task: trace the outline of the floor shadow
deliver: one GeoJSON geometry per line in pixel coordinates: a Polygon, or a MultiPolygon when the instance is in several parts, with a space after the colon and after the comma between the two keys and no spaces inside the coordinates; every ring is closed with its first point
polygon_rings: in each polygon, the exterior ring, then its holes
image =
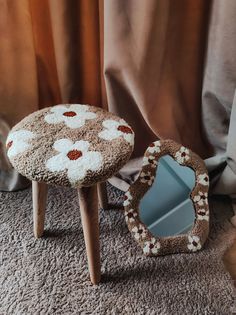
{"type": "Polygon", "coordinates": [[[77,235],[79,236],[80,235],[80,231],[73,229],[65,229],[61,228],[63,229],[48,229],[44,231],[43,238],[65,238],[63,237],[72,235],[74,236],[77,235]]]}

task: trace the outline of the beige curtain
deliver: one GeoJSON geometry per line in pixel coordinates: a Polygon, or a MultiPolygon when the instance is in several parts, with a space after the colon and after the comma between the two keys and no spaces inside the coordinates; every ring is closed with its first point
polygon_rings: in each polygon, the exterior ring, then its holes
{"type": "Polygon", "coordinates": [[[236,130],[236,40],[236,26],[235,22],[236,4],[235,0],[229,0],[226,2],[219,0],[214,0],[211,11],[210,24],[206,57],[206,64],[204,76],[203,93],[203,120],[208,137],[214,149],[214,157],[207,160],[208,167],[216,176],[214,193],[229,194],[235,198],[236,192],[236,144],[235,140],[236,130]]]}
{"type": "MultiPolygon", "coordinates": [[[[203,157],[209,156],[211,151],[202,127],[201,97],[204,61],[210,13],[210,1],[200,0],[181,0],[177,1],[167,0],[68,0],[0,0],[0,74],[0,115],[3,122],[11,127],[29,113],[43,107],[59,103],[87,103],[97,106],[101,106],[122,116],[132,125],[136,134],[135,150],[128,170],[124,168],[121,178],[130,179],[137,169],[138,162],[148,144],[158,137],[175,139],[191,148],[203,157]]],[[[6,174],[1,171],[0,182],[0,190],[6,188],[6,174]]],[[[2,143],[6,133],[2,123],[0,127],[0,134],[2,143]]],[[[10,189],[20,188],[21,184],[15,183],[10,189]]],[[[3,152],[0,159],[4,160],[3,152]]]]}
{"type": "Polygon", "coordinates": [[[104,57],[105,73],[108,101],[111,110],[118,112],[121,116],[125,116],[130,120],[136,131],[136,155],[141,155],[151,140],[159,136],[165,138],[171,138],[183,143],[205,157],[208,153],[208,148],[202,131],[201,118],[201,96],[203,65],[206,41],[209,6],[209,1],[198,1],[184,0],[178,1],[158,0],[132,0],[124,1],[111,0],[105,1],[104,14],[104,44],[105,52],[104,57]]]}

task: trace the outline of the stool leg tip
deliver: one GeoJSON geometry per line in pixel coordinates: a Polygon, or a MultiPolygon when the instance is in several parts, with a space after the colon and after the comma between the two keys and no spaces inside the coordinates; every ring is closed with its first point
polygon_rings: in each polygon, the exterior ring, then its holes
{"type": "Polygon", "coordinates": [[[99,274],[97,277],[90,277],[91,283],[94,285],[98,285],[100,283],[101,277],[99,274]]]}
{"type": "Polygon", "coordinates": [[[41,238],[43,235],[44,231],[34,231],[34,237],[37,239],[41,238]]]}

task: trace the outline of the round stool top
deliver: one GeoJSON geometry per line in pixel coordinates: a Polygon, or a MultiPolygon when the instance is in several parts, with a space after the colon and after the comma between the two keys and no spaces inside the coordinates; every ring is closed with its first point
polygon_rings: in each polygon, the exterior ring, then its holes
{"type": "Polygon", "coordinates": [[[129,125],[121,118],[100,108],[87,105],[74,104],[70,105],[59,105],[43,109],[33,113],[26,117],[13,128],[8,136],[6,144],[7,148],[7,154],[13,166],[19,173],[32,180],[51,184],[76,187],[89,186],[107,179],[113,175],[128,161],[133,150],[134,140],[134,133],[129,125]]]}

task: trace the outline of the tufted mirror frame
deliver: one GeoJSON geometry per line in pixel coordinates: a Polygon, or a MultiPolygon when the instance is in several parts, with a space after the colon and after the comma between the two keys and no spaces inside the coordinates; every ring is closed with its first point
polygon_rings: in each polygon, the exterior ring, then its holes
{"type": "MultiPolygon", "coordinates": [[[[124,209],[125,217],[128,228],[132,235],[141,247],[147,256],[157,256],[176,253],[187,252],[194,252],[200,250],[205,242],[209,233],[209,212],[208,201],[209,179],[205,165],[202,159],[196,154],[189,149],[171,140],[159,140],[152,143],[147,149],[144,155],[142,168],[136,181],[133,183],[125,194],[124,205],[124,209]],[[174,236],[160,237],[152,235],[144,223],[140,220],[139,211],[139,205],[140,201],[153,184],[158,167],[158,160],[165,155],[169,155],[180,165],[189,167],[195,172],[195,185],[190,194],[190,199],[192,200],[195,213],[195,219],[192,229],[187,233],[174,236]]],[[[157,200],[158,203],[158,195],[157,200]]]]}

